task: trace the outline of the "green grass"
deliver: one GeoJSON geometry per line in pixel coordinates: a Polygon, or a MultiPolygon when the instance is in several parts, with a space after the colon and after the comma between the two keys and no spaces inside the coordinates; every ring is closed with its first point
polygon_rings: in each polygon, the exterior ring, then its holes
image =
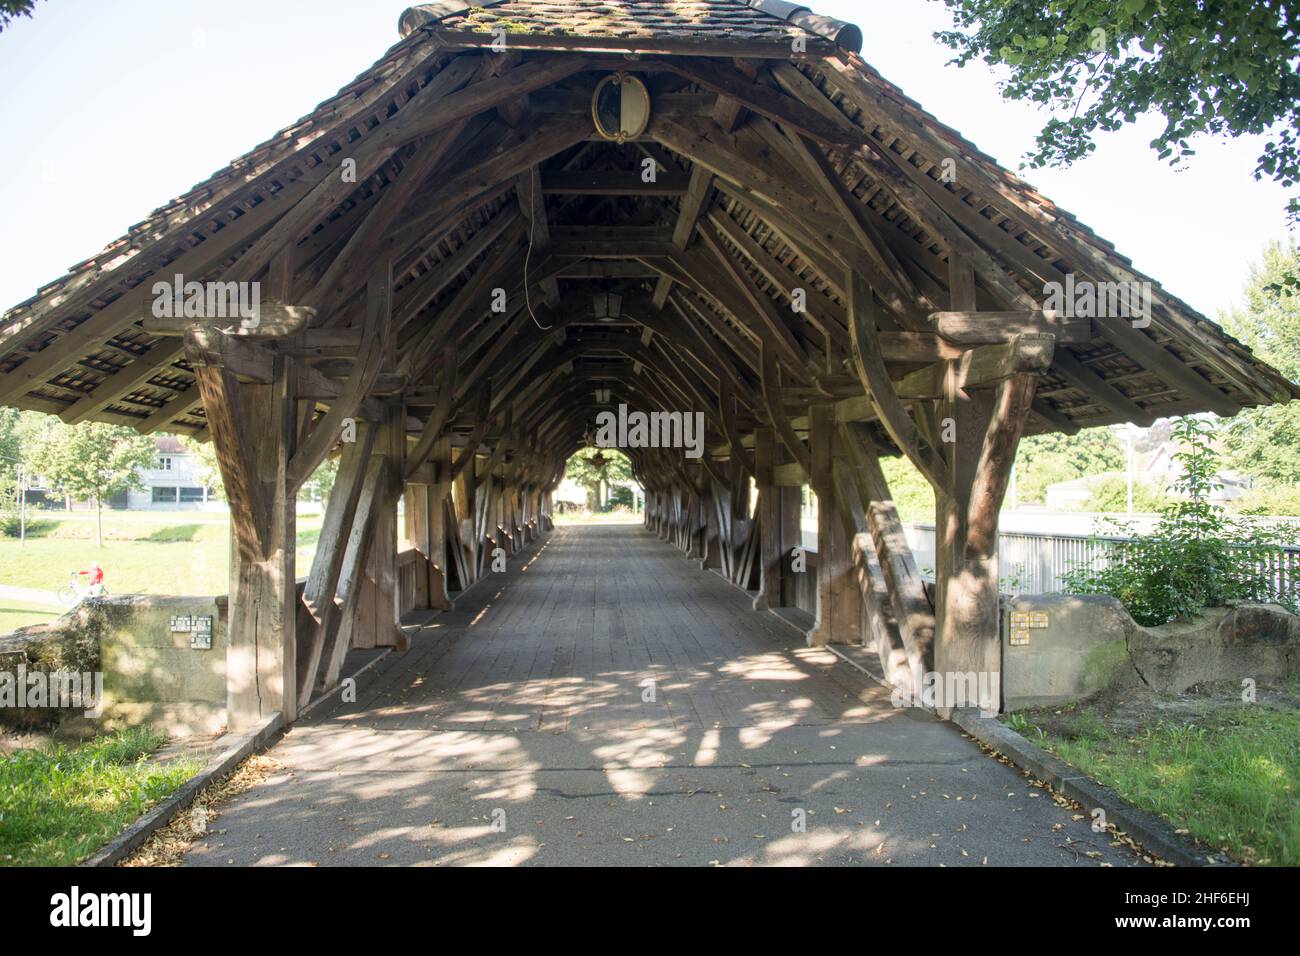
{"type": "Polygon", "coordinates": [[[563,513],[556,513],[553,518],[555,525],[625,524],[639,524],[643,522],[643,514],[634,514],[628,509],[619,511],[590,513],[579,511],[563,513]]]}
{"type": "Polygon", "coordinates": [[[0,634],[5,634],[22,627],[52,621],[63,613],[62,609],[29,602],[0,598],[0,634]]]}
{"type": "Polygon", "coordinates": [[[1300,712],[1256,705],[1221,711],[1192,723],[1163,721],[1148,725],[1136,734],[1117,734],[1098,719],[1080,721],[1068,736],[1046,733],[1021,718],[1017,729],[1056,752],[1060,757],[1116,791],[1136,805],[1156,813],[1210,845],[1224,848],[1243,861],[1265,865],[1300,866],[1300,712]]]}
{"type": "Polygon", "coordinates": [[[165,735],[146,728],[117,732],[73,748],[57,745],[21,751],[0,759],[0,866],[70,866],[92,853],[157,802],[171,794],[200,769],[197,761],[182,758],[162,766],[147,756],[165,741],[165,735]]]}
{"type": "MultiPolygon", "coordinates": [[[[139,593],[181,595],[216,595],[228,592],[229,520],[225,513],[183,512],[106,512],[104,516],[104,547],[96,548],[93,512],[41,513],[42,531],[21,546],[16,539],[0,538],[0,584],[55,591],[67,581],[69,572],[98,561],[105,569],[105,584],[111,594],[139,593]]],[[[317,516],[302,516],[299,520],[300,545],[297,558],[300,576],[309,569],[321,518],[317,516]]]]}

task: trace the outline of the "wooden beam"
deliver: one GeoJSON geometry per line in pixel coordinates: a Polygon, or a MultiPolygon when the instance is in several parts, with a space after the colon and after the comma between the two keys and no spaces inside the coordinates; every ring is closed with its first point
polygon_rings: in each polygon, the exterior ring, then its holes
{"type": "Polygon", "coordinates": [[[689,179],[683,175],[658,170],[655,179],[647,182],[643,178],[640,170],[619,171],[601,170],[560,170],[544,172],[540,178],[540,191],[545,195],[573,196],[592,195],[615,196],[680,196],[688,193],[689,179]]]}
{"type": "Polygon", "coordinates": [[[864,144],[867,136],[860,131],[834,123],[807,109],[800,102],[777,89],[755,82],[736,71],[701,58],[676,58],[650,61],[680,75],[706,89],[733,100],[752,111],[828,146],[848,147],[864,144]]]}
{"type": "Polygon", "coordinates": [[[947,470],[942,455],[923,438],[894,391],[880,353],[872,291],[858,273],[854,272],[849,275],[850,294],[849,309],[853,357],[860,378],[884,426],[897,446],[935,487],[942,487],[946,481],[947,470]]]}
{"type": "Polygon", "coordinates": [[[392,291],[391,265],[387,263],[371,276],[368,286],[366,311],[363,328],[362,351],[342,393],[331,404],[327,413],[315,426],[289,463],[289,486],[294,495],[339,440],[345,421],[354,416],[372,386],[390,348],[392,291]]]}
{"type": "Polygon", "coordinates": [[[434,445],[440,438],[450,416],[457,372],[456,351],[454,344],[449,344],[443,351],[438,374],[439,389],[437,402],[413,448],[408,455],[405,470],[405,479],[409,481],[418,469],[422,467],[434,445]]]}
{"type": "Polygon", "coordinates": [[[270,522],[268,503],[264,499],[247,439],[249,429],[236,377],[224,364],[222,333],[191,332],[186,341],[186,349],[203,401],[208,428],[212,435],[232,517],[232,530],[237,547],[246,560],[256,563],[264,559],[267,542],[263,539],[270,522]]]}
{"type": "Polygon", "coordinates": [[[1092,321],[1088,319],[1063,317],[1053,312],[1038,311],[1005,311],[935,312],[930,317],[942,338],[960,345],[984,345],[999,342],[1009,342],[1024,333],[1052,334],[1057,345],[1086,344],[1093,339],[1092,321]]]}

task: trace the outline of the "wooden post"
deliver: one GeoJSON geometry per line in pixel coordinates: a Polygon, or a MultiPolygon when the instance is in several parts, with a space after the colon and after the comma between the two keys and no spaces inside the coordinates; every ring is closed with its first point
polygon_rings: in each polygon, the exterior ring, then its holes
{"type": "Polygon", "coordinates": [[[758,428],[755,432],[755,458],[757,474],[758,500],[754,518],[758,522],[760,575],[759,590],[753,601],[754,610],[763,610],[781,606],[782,547],[781,534],[781,500],[780,491],[775,484],[776,444],[775,431],[770,428],[758,428]]]}
{"type": "Polygon", "coordinates": [[[431,609],[449,612],[454,608],[448,594],[448,577],[447,573],[448,545],[447,513],[451,492],[451,485],[449,479],[451,463],[451,439],[448,434],[434,443],[432,454],[432,467],[434,471],[434,483],[429,489],[429,531],[430,549],[427,555],[429,581],[428,585],[429,605],[431,609]]]}
{"type": "MultiPolygon", "coordinates": [[[[961,706],[999,709],[1001,664],[998,517],[1006,485],[1036,388],[1037,375],[1018,372],[992,389],[961,389],[957,362],[948,362],[945,374],[944,396],[939,413],[940,443],[948,464],[946,485],[936,490],[936,630],[933,662],[941,686],[986,689],[993,700],[971,700],[969,692],[961,699],[940,701],[942,711],[961,706]]],[[[969,264],[950,253],[950,281],[954,310],[975,310],[974,280],[969,264]]]]}
{"type": "Polygon", "coordinates": [[[186,349],[199,385],[230,504],[232,523],[232,553],[227,660],[227,724],[233,731],[255,726],[279,711],[287,722],[297,717],[295,552],[296,548],[296,504],[287,475],[297,436],[296,373],[291,359],[278,355],[274,361],[272,384],[240,384],[224,364],[223,335],[212,333],[189,336],[186,349]]]}
{"type": "Polygon", "coordinates": [[[833,643],[846,644],[861,643],[861,595],[854,568],[851,537],[843,516],[834,479],[835,458],[837,441],[833,405],[819,404],[810,407],[810,443],[811,481],[818,500],[817,610],[814,626],[807,634],[808,646],[822,646],[833,643]]]}

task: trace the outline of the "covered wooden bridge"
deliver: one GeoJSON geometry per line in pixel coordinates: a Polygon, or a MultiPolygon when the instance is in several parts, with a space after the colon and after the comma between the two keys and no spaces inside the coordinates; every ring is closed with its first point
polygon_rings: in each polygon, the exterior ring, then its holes
{"type": "Polygon", "coordinates": [[[800,487],[811,484],[820,504],[811,643],[865,643],[893,682],[911,688],[925,671],[998,671],[997,515],[1020,436],[1207,410],[1223,414],[1296,396],[1293,385],[1143,275],[1109,245],[910,101],[860,59],[861,31],[782,0],[449,0],[406,10],[399,43],[343,91],[4,315],[0,328],[0,402],[59,415],[192,435],[215,442],[233,517],[229,715],[236,727],[280,710],[290,721],[314,693],[335,683],[348,647],[402,646],[399,615],[415,608],[448,609],[453,596],[490,572],[497,548],[515,556],[550,530],[550,495],[602,410],[704,414],[706,441],[698,459],[677,448],[626,448],[647,491],[646,527],[773,608],[800,600],[791,552],[799,545],[800,487]],[[935,585],[927,587],[909,551],[878,460],[903,453],[933,485],[939,519],[935,585]],[[295,567],[295,494],[328,455],[341,461],[313,566],[295,567]],[[1143,315],[1045,307],[1052,289],[1130,282],[1151,294],[1143,315]],[[397,553],[399,498],[414,551],[397,553]],[[253,293],[260,307],[253,321],[233,307],[253,293]]]}

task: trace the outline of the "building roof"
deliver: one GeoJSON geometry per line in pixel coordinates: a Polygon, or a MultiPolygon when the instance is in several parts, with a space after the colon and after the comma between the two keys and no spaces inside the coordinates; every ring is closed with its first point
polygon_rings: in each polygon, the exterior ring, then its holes
{"type": "MultiPolygon", "coordinates": [[[[1029,431],[1063,430],[1210,410],[1223,413],[1300,396],[1300,390],[1213,323],[1140,273],[1114,247],[926,112],[859,58],[857,29],[776,0],[620,0],[505,0],[471,7],[456,2],[413,7],[401,16],[402,40],[336,95],[0,316],[0,402],[61,415],[206,436],[206,420],[182,340],[148,332],[141,321],[151,285],[179,273],[211,279],[249,269],[249,251],[312,203],[325,203],[292,234],[300,285],[321,280],[371,214],[388,215],[384,196],[400,196],[409,168],[438,186],[403,200],[382,240],[392,252],[396,296],[421,299],[406,317],[399,350],[428,344],[426,333],[490,267],[515,280],[524,264],[539,267],[531,207],[539,187],[553,269],[527,281],[557,282],[564,313],[609,282],[660,310],[701,348],[653,343],[665,365],[684,364],[712,390],[722,364],[734,368],[738,399],[754,406],[760,377],[755,313],[786,313],[792,286],[805,286],[812,304],[786,345],[828,371],[806,393],[840,399],[861,394],[861,385],[843,366],[847,351],[845,265],[871,276],[883,311],[881,329],[927,331],[949,304],[949,247],[976,262],[978,308],[997,314],[1008,302],[1042,303],[1047,282],[1151,282],[1151,323],[1087,321],[1056,345],[1051,367],[1040,381],[1029,431]],[[642,73],[654,94],[654,122],[642,142],[598,142],[582,126],[595,82],[615,68],[642,73]],[[595,194],[588,187],[634,171],[645,156],[654,156],[669,178],[661,189],[595,194]],[[344,156],[375,157],[347,191],[321,185],[344,156]],[[434,173],[423,170],[434,116],[455,121],[434,173]],[[494,109],[475,108],[487,83],[518,84],[524,93],[494,109]],[[707,259],[707,279],[684,274],[679,263],[696,254],[707,259]],[[517,166],[522,148],[537,149],[533,178],[517,166]],[[506,30],[507,55],[487,61],[498,30],[506,30]],[[833,180],[832,196],[808,184],[823,172],[833,180]],[[685,253],[674,234],[690,212],[685,253]],[[806,39],[806,53],[792,53],[792,36],[806,39]]],[[[642,332],[574,324],[541,367],[573,376],[575,394],[593,383],[628,380],[646,363],[628,358],[642,332]]],[[[505,355],[492,351],[491,314],[465,314],[452,331],[467,364],[478,354],[499,382],[518,370],[528,336],[546,341],[527,324],[508,327],[521,338],[505,355]]],[[[325,395],[349,374],[341,356],[299,354],[325,395]]],[[[325,323],[353,324],[359,286],[342,278],[349,295],[325,323]]],[[[431,360],[413,371],[411,387],[429,384],[431,360]]],[[[925,372],[898,359],[890,375],[925,372]]],[[[785,357],[790,381],[810,374],[785,357]]]]}
{"type": "Polygon", "coordinates": [[[419,29],[447,37],[463,34],[490,34],[500,30],[506,33],[508,41],[519,40],[543,45],[548,39],[575,38],[622,43],[632,40],[677,40],[696,45],[706,41],[734,44],[750,43],[789,47],[794,36],[802,36],[815,45],[830,41],[855,51],[861,48],[862,36],[857,26],[814,14],[809,8],[780,0],[560,0],[498,0],[471,4],[454,0],[411,7],[401,17],[399,28],[404,38],[419,29]]]}

